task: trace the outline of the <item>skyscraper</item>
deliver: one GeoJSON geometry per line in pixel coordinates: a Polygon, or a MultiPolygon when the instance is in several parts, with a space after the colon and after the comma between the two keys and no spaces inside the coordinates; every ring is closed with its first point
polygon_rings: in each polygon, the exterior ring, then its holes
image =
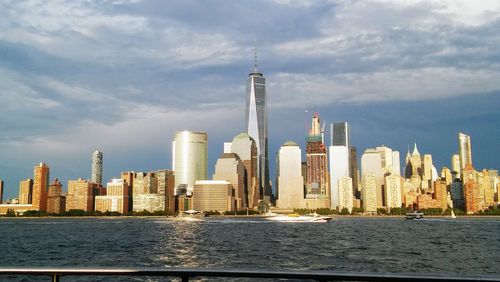
{"type": "MultiPolygon", "coordinates": [[[[323,142],[322,130],[320,124],[319,115],[316,113],[313,118],[309,134],[307,138],[306,151],[306,161],[307,165],[306,182],[306,198],[313,199],[321,198],[326,199],[330,198],[328,183],[328,169],[326,148],[323,142]]],[[[346,170],[348,169],[346,165],[346,170]]]]}
{"type": "MultiPolygon", "coordinates": [[[[340,180],[347,181],[344,177],[350,178],[350,150],[349,125],[345,122],[341,123],[335,123],[331,124],[330,138],[331,144],[329,148],[330,176],[331,205],[331,209],[336,209],[340,204],[340,198],[346,198],[341,195],[341,184],[340,180]]],[[[351,191],[351,198],[350,200],[351,204],[350,209],[352,209],[352,197],[355,191],[351,191]]],[[[352,188],[352,184],[349,186],[344,185],[344,188],[349,189],[348,186],[352,188]]]]}
{"type": "Polygon", "coordinates": [[[460,132],[458,134],[459,146],[459,150],[460,166],[463,171],[464,167],[468,164],[472,165],[472,161],[471,144],[470,136],[460,132]]]}
{"type": "Polygon", "coordinates": [[[19,204],[31,204],[32,202],[33,184],[33,180],[31,179],[28,179],[20,181],[19,190],[19,204]]]}
{"type": "Polygon", "coordinates": [[[93,152],[92,157],[92,170],[91,181],[100,185],[102,185],[102,181],[103,157],[103,153],[97,150],[93,152]]]}
{"type": "Polygon", "coordinates": [[[265,197],[270,198],[272,193],[269,181],[268,137],[268,126],[265,79],[262,73],[258,72],[256,63],[255,63],[253,72],[250,73],[247,80],[246,91],[246,132],[255,140],[257,147],[257,153],[259,157],[258,166],[258,172],[261,192],[260,195],[265,197]]]}
{"type": "Polygon", "coordinates": [[[235,153],[223,153],[217,161],[215,168],[215,172],[213,175],[213,180],[224,180],[229,182],[232,186],[234,190],[234,195],[236,203],[236,209],[239,209],[248,207],[248,201],[247,192],[245,188],[246,184],[246,180],[245,167],[242,161],[239,156],[235,153]]]}
{"type": "Polygon", "coordinates": [[[40,163],[39,165],[34,167],[34,177],[32,197],[32,210],[47,211],[47,194],[49,183],[49,167],[44,163],[40,163]]]}
{"type": "Polygon", "coordinates": [[[193,186],[197,180],[207,180],[208,144],[208,137],[206,132],[180,131],[175,133],[175,138],[173,142],[173,169],[175,172],[175,188],[174,195],[185,194],[191,195],[193,191],[193,186]]]}
{"type": "Polygon", "coordinates": [[[239,156],[243,163],[246,171],[246,186],[248,197],[248,207],[251,208],[257,207],[258,202],[261,197],[259,186],[258,173],[258,159],[257,148],[255,140],[246,133],[241,133],[234,137],[231,143],[231,152],[235,153],[239,156]]]}

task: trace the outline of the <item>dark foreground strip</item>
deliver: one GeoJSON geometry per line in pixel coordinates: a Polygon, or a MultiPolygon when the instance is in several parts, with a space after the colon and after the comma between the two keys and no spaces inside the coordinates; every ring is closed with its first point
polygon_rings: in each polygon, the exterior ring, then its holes
{"type": "Polygon", "coordinates": [[[403,281],[439,282],[452,281],[493,281],[500,282],[500,276],[460,276],[444,274],[421,274],[407,273],[403,274],[393,273],[365,273],[322,271],[268,270],[226,269],[192,268],[147,268],[125,269],[105,269],[83,268],[0,268],[0,281],[2,275],[9,275],[50,276],[53,281],[60,281],[61,276],[146,276],[169,277],[178,277],[185,281],[189,281],[189,278],[200,277],[213,277],[252,278],[296,279],[322,281],[386,281],[390,282],[403,281]]]}

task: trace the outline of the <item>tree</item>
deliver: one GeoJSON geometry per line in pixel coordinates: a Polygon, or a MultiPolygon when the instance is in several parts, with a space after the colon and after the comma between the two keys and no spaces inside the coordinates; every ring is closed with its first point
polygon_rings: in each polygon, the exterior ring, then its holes
{"type": "Polygon", "coordinates": [[[349,215],[350,213],[348,208],[344,207],[344,209],[343,207],[339,214],[342,215],[349,215]]]}

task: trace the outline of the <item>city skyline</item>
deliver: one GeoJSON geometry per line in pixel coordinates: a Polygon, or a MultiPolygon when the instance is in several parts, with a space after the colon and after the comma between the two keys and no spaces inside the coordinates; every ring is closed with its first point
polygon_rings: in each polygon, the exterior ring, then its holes
{"type": "MultiPolygon", "coordinates": [[[[210,7],[206,14],[230,17],[207,26],[204,16],[194,23],[184,3],[154,4],[124,2],[113,5],[72,3],[52,3],[39,5],[33,10],[31,4],[2,4],[0,47],[4,52],[0,56],[3,107],[0,112],[2,135],[0,142],[0,178],[5,181],[4,200],[17,194],[19,181],[31,176],[34,163],[45,162],[51,167],[51,177],[58,177],[64,185],[68,179],[90,178],[89,153],[98,148],[105,153],[104,183],[124,170],[147,171],[170,167],[171,154],[170,145],[174,132],[185,129],[207,131],[209,136],[208,175],[212,174],[216,160],[222,152],[222,144],[244,130],[245,77],[252,68],[253,37],[258,39],[260,68],[266,75],[269,100],[269,152],[272,157],[286,140],[295,140],[305,152],[304,123],[311,117],[304,110],[319,112],[327,124],[347,121],[351,126],[352,145],[361,153],[367,148],[386,145],[402,153],[416,141],[422,151],[432,153],[436,167],[451,166],[451,155],[458,152],[456,133],[463,132],[472,136],[474,163],[478,168],[499,168],[493,153],[497,150],[499,114],[496,105],[500,104],[498,74],[498,27],[498,3],[486,1],[479,4],[443,1],[439,4],[363,3],[289,2],[283,1],[255,3],[264,13],[260,16],[245,3],[231,16],[219,7],[210,7]],[[250,30],[245,14],[266,20],[263,31],[250,30]],[[359,17],[373,11],[389,16],[387,21],[359,17]],[[106,38],[130,44],[130,48],[118,48],[106,38]],[[224,26],[235,17],[242,20],[234,29],[224,26]],[[39,10],[54,16],[50,22],[40,18],[39,10]],[[233,126],[220,126],[222,120],[229,121],[233,126]],[[14,19],[9,15],[14,12],[22,16],[14,19]],[[134,53],[143,47],[150,52],[134,53]],[[447,33],[438,35],[441,28],[448,29],[447,33]],[[97,51],[79,52],[84,48],[97,51]],[[141,35],[144,40],[132,40],[141,35]],[[165,11],[158,15],[153,10],[165,11]]],[[[275,165],[271,158],[270,179],[274,180],[275,165]]]]}

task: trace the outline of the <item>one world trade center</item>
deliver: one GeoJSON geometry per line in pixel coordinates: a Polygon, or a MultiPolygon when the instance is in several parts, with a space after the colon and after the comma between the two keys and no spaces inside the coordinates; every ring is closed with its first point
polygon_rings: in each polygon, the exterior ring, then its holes
{"type": "Polygon", "coordinates": [[[262,73],[258,72],[256,63],[255,63],[253,72],[249,74],[246,86],[246,129],[248,134],[253,138],[254,138],[257,146],[258,162],[258,173],[260,185],[260,197],[269,201],[272,194],[269,179],[268,139],[268,122],[267,113],[266,94],[265,79],[262,73]]]}

